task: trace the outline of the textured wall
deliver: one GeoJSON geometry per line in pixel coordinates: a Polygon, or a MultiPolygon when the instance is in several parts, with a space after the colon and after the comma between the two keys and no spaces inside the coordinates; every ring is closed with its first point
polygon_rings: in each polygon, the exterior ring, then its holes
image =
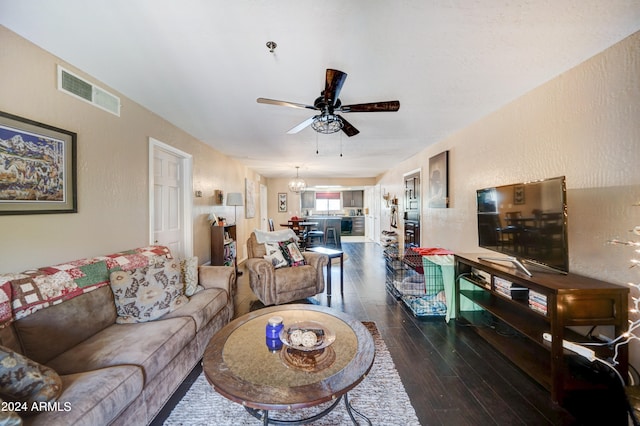
{"type": "MultiPolygon", "coordinates": [[[[567,180],[568,200],[570,267],[572,272],[590,276],[620,284],[631,282],[640,283],[640,268],[628,268],[633,252],[628,247],[608,245],[610,238],[634,239],[629,230],[640,223],[640,206],[633,207],[640,199],[640,33],[636,33],[605,51],[519,98],[483,119],[423,151],[380,177],[379,184],[401,195],[402,174],[420,167],[424,176],[428,175],[428,158],[445,150],[450,152],[450,187],[451,209],[429,209],[422,205],[422,246],[442,246],[460,252],[478,252],[475,191],[480,188],[565,175],[567,180]]],[[[636,366],[640,365],[640,350],[634,346],[631,359],[636,366]]]]}
{"type": "Polygon", "coordinates": [[[614,249],[605,242],[613,236],[629,236],[627,232],[634,224],[640,224],[640,207],[630,207],[640,200],[640,70],[640,32],[519,98],[483,119],[423,151],[379,177],[379,184],[401,197],[402,174],[420,167],[426,181],[429,157],[449,149],[449,160],[451,209],[430,209],[422,206],[422,241],[427,245],[447,247],[459,251],[480,252],[477,242],[475,190],[480,188],[565,175],[567,179],[569,220],[570,267],[571,271],[623,283],[630,281],[630,273],[625,266],[630,256],[624,256],[617,265],[609,264],[614,249]]]}
{"type": "MultiPolygon", "coordinates": [[[[203,264],[210,260],[208,216],[213,209],[225,217],[234,217],[232,208],[211,206],[214,189],[244,193],[244,178],[259,180],[259,176],[121,95],[122,109],[120,118],[56,90],[56,65],[60,64],[108,90],[106,86],[0,26],[0,63],[2,67],[0,82],[0,110],[78,133],[78,214],[0,216],[0,272],[12,272],[136,247],[148,244],[148,138],[152,137],[193,155],[193,189],[203,191],[204,197],[194,199],[193,210],[194,252],[203,264]]],[[[247,230],[255,228],[259,218],[239,221],[239,241],[247,240],[247,230]]],[[[244,246],[240,244],[240,257],[244,256],[244,246]]],[[[238,218],[244,218],[244,212],[238,209],[238,218]]]]}

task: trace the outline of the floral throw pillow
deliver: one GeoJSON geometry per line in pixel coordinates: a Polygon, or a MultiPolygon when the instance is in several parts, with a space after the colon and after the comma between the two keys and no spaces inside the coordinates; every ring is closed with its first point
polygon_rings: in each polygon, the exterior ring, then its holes
{"type": "Polygon", "coordinates": [[[277,269],[283,267],[289,266],[289,262],[285,258],[279,245],[277,242],[271,243],[268,242],[263,244],[265,245],[266,255],[262,257],[266,260],[271,262],[273,266],[277,269]]]}
{"type": "Polygon", "coordinates": [[[0,394],[17,403],[28,412],[34,403],[55,401],[60,395],[62,391],[62,382],[60,376],[51,368],[40,364],[4,346],[0,346],[0,394]]]}
{"type": "Polygon", "coordinates": [[[113,271],[110,276],[110,285],[115,297],[115,302],[118,316],[115,322],[120,324],[145,322],[154,320],[174,310],[188,302],[188,300],[184,294],[184,288],[181,278],[180,262],[173,259],[160,266],[154,265],[128,271],[113,271]]]}
{"type": "Polygon", "coordinates": [[[12,409],[11,410],[9,406],[5,406],[4,400],[0,397],[0,403],[3,408],[0,412],[0,426],[22,426],[23,424],[21,417],[12,409]]]}
{"type": "Polygon", "coordinates": [[[197,288],[198,284],[198,257],[194,256],[189,258],[184,259],[180,262],[183,279],[184,283],[185,295],[189,297],[196,293],[197,288]]]}
{"type": "Polygon", "coordinates": [[[284,241],[279,243],[282,252],[285,258],[290,266],[301,266],[306,264],[303,256],[297,244],[293,239],[288,241],[284,241]]]}

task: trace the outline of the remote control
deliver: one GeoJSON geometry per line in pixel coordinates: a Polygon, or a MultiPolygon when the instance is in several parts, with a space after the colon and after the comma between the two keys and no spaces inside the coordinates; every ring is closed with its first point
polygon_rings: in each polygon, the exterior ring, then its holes
{"type": "MultiPolygon", "coordinates": [[[[590,361],[595,361],[596,359],[594,351],[590,349],[580,345],[576,343],[565,340],[563,340],[563,347],[578,354],[582,356],[590,361]]],[[[548,333],[543,333],[543,337],[545,341],[552,342],[552,336],[548,333]]]]}

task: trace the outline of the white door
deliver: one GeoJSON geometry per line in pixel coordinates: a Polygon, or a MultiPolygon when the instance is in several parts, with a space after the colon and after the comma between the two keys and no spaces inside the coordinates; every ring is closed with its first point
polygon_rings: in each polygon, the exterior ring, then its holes
{"type": "Polygon", "coordinates": [[[152,189],[150,193],[150,222],[152,226],[151,234],[153,244],[168,246],[175,258],[188,257],[192,255],[191,239],[190,202],[191,187],[190,180],[190,156],[152,139],[150,147],[152,165],[150,172],[150,185],[152,189]]]}

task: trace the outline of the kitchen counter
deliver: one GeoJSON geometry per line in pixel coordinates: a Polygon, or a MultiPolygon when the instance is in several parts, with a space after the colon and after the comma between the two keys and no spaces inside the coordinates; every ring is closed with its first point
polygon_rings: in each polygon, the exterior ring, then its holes
{"type": "Polygon", "coordinates": [[[338,234],[345,236],[364,236],[365,222],[365,216],[361,215],[355,215],[351,216],[343,215],[334,216],[318,215],[312,215],[305,218],[306,220],[319,222],[318,229],[323,230],[326,222],[332,220],[338,231],[338,234]],[[335,225],[339,219],[340,221],[339,225],[335,225]]]}
{"type": "MultiPolygon", "coordinates": [[[[313,215],[311,216],[305,217],[305,220],[316,222],[318,222],[317,229],[325,232],[325,239],[327,235],[326,227],[334,227],[336,236],[337,248],[341,248],[341,239],[340,241],[342,222],[342,216],[317,216],[313,215]]],[[[330,248],[334,247],[333,240],[331,236],[327,241],[326,247],[330,248]]]]}

